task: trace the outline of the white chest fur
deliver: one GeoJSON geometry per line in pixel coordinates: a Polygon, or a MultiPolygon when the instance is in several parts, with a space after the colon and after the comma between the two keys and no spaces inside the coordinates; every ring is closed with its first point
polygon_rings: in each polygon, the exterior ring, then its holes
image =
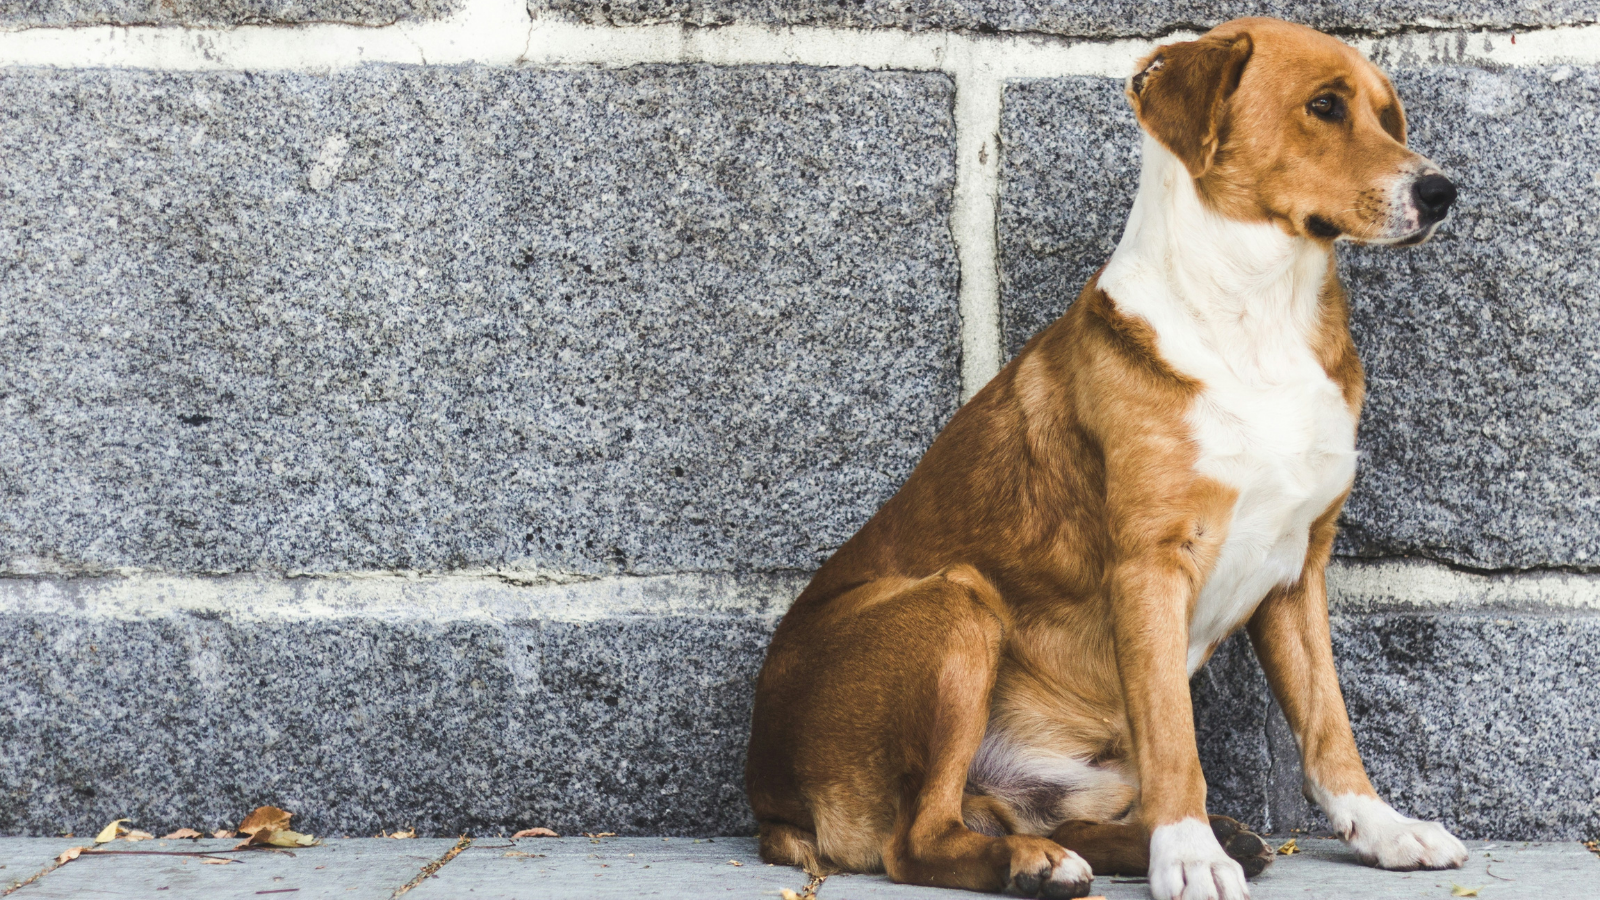
{"type": "Polygon", "coordinates": [[[1273,225],[1230,221],[1204,207],[1182,163],[1147,135],[1139,192],[1125,233],[1099,283],[1123,313],[1144,318],[1155,330],[1159,350],[1169,365],[1204,385],[1186,419],[1198,452],[1197,473],[1232,487],[1238,495],[1220,556],[1202,591],[1190,622],[1188,669],[1193,674],[1209,647],[1243,623],[1274,585],[1293,583],[1301,574],[1311,524],[1353,481],[1355,420],[1339,389],[1319,364],[1311,344],[1319,328],[1319,295],[1328,273],[1328,250],[1313,242],[1288,236],[1273,225]]]}

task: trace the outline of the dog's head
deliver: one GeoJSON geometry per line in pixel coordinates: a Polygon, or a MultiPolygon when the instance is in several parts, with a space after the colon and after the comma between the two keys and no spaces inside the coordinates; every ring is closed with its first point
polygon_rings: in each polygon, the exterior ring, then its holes
{"type": "Polygon", "coordinates": [[[1428,239],[1456,197],[1456,188],[1432,162],[1406,147],[1406,120],[1401,104],[1387,77],[1351,46],[1313,29],[1276,20],[1255,18],[1224,23],[1197,40],[1161,46],[1141,62],[1125,88],[1141,127],[1183,162],[1201,194],[1216,211],[1239,220],[1271,221],[1293,234],[1320,240],[1342,238],[1363,242],[1409,245],[1428,239]]]}

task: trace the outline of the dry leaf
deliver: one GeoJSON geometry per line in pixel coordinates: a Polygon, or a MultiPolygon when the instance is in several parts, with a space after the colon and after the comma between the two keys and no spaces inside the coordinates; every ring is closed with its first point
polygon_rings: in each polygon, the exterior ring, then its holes
{"type": "Polygon", "coordinates": [[[187,828],[181,828],[162,837],[163,840],[200,838],[204,836],[200,832],[187,828]]]}
{"type": "Polygon", "coordinates": [[[122,823],[130,820],[126,819],[118,819],[105,826],[94,839],[95,844],[107,843],[116,839],[118,835],[129,830],[122,827],[122,823]]]}
{"type": "Polygon", "coordinates": [[[1458,885],[1453,885],[1452,896],[1459,897],[1474,897],[1478,896],[1479,888],[1469,888],[1458,885]]]}
{"type": "Polygon", "coordinates": [[[289,848],[314,846],[319,843],[313,836],[299,833],[285,829],[269,832],[266,838],[258,842],[276,847],[289,848]]]}
{"type": "Polygon", "coordinates": [[[781,900],[801,900],[801,895],[791,889],[785,888],[780,891],[781,900]]]}
{"type": "Polygon", "coordinates": [[[208,858],[201,860],[201,864],[216,865],[222,865],[231,864],[237,862],[236,860],[224,859],[216,859],[208,858]]]}
{"type": "Polygon", "coordinates": [[[388,834],[382,834],[379,836],[393,839],[413,839],[417,836],[415,827],[412,827],[405,831],[396,830],[395,832],[388,834]]]}
{"type": "Polygon", "coordinates": [[[253,835],[262,829],[273,830],[284,830],[288,828],[290,820],[292,814],[278,808],[269,806],[257,807],[239,826],[237,830],[242,834],[253,835]]]}
{"type": "Polygon", "coordinates": [[[547,828],[541,827],[526,829],[518,832],[511,837],[514,839],[537,837],[560,837],[557,833],[547,828]]]}
{"type": "Polygon", "coordinates": [[[136,830],[130,830],[123,836],[123,840],[132,842],[137,841],[149,840],[154,838],[153,834],[147,832],[136,830]]]}
{"type": "Polygon", "coordinates": [[[738,867],[742,867],[744,863],[734,860],[728,860],[729,864],[738,867]]]}
{"type": "Polygon", "coordinates": [[[216,831],[212,834],[213,838],[221,839],[232,838],[237,836],[236,832],[224,829],[216,831]]]}
{"type": "Polygon", "coordinates": [[[1292,838],[1277,849],[1277,853],[1281,855],[1290,855],[1301,852],[1297,845],[1296,839],[1292,838]]]}
{"type": "Polygon", "coordinates": [[[90,848],[79,846],[68,849],[61,853],[56,859],[57,864],[60,865],[75,859],[83,852],[90,848]]]}

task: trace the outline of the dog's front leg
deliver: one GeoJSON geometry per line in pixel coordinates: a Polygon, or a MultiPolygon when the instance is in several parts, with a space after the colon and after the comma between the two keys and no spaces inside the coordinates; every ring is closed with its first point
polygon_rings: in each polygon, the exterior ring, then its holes
{"type": "Polygon", "coordinates": [[[1243,867],[1225,853],[1215,837],[1205,807],[1206,786],[1197,751],[1186,665],[1190,610],[1197,585],[1193,566],[1178,558],[1184,549],[1145,551],[1117,568],[1113,590],[1114,624],[1118,672],[1123,687],[1140,782],[1140,815],[1150,834],[1149,887],[1155,900],[1241,900],[1249,896],[1243,867]]]}
{"type": "Polygon", "coordinates": [[[1365,863],[1387,869],[1404,870],[1460,867],[1468,857],[1463,845],[1440,825],[1403,816],[1378,797],[1369,781],[1355,743],[1333,660],[1324,571],[1332,544],[1334,528],[1331,513],[1313,529],[1311,548],[1299,583],[1273,591],[1252,616],[1247,629],[1274,694],[1296,738],[1302,756],[1306,794],[1324,810],[1334,828],[1365,863]]]}

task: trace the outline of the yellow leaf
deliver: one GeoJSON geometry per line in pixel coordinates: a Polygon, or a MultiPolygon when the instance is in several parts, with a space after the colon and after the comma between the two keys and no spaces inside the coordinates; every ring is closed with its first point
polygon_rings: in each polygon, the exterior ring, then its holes
{"type": "Polygon", "coordinates": [[[236,832],[224,829],[216,831],[212,834],[213,838],[221,839],[232,838],[237,836],[236,832]]]}
{"type": "Polygon", "coordinates": [[[559,837],[559,835],[550,829],[542,827],[536,827],[517,832],[511,838],[516,839],[534,837],[559,837]]]}
{"type": "Polygon", "coordinates": [[[742,867],[744,863],[734,860],[728,860],[729,864],[733,866],[742,867]]]}
{"type": "Polygon", "coordinates": [[[785,888],[780,891],[782,900],[801,900],[801,895],[791,889],[785,888]]]}
{"type": "Polygon", "coordinates": [[[97,844],[106,843],[115,840],[120,833],[127,830],[121,827],[121,823],[128,821],[128,819],[118,819],[109,824],[95,837],[94,842],[97,844]]]}
{"type": "Polygon", "coordinates": [[[1298,852],[1301,852],[1297,845],[1296,839],[1291,838],[1277,849],[1277,853],[1281,855],[1291,855],[1298,852]]]}
{"type": "Polygon", "coordinates": [[[317,840],[312,836],[291,831],[286,829],[273,831],[262,841],[251,843],[263,843],[277,847],[289,848],[311,846],[318,844],[317,840]]]}
{"type": "Polygon", "coordinates": [[[394,833],[382,835],[391,839],[414,839],[416,836],[416,829],[413,827],[405,831],[396,830],[394,833]]]}
{"type": "Polygon", "coordinates": [[[1452,896],[1459,897],[1474,897],[1478,896],[1479,888],[1469,888],[1458,885],[1453,885],[1452,896]]]}
{"type": "Polygon", "coordinates": [[[80,846],[70,848],[61,853],[56,859],[57,864],[60,865],[75,859],[83,852],[90,848],[80,846]]]}
{"type": "Polygon", "coordinates": [[[222,865],[231,864],[237,862],[236,860],[224,859],[202,859],[200,864],[217,865],[222,865]]]}
{"type": "Polygon", "coordinates": [[[252,835],[263,829],[276,831],[287,829],[292,814],[278,808],[269,806],[264,806],[256,809],[239,825],[237,831],[243,834],[252,835]]]}
{"type": "Polygon", "coordinates": [[[155,837],[150,833],[137,830],[130,830],[123,836],[123,840],[131,842],[136,841],[140,841],[153,839],[155,837]]]}
{"type": "Polygon", "coordinates": [[[204,835],[194,830],[186,828],[181,828],[162,837],[163,840],[200,838],[204,835]]]}

